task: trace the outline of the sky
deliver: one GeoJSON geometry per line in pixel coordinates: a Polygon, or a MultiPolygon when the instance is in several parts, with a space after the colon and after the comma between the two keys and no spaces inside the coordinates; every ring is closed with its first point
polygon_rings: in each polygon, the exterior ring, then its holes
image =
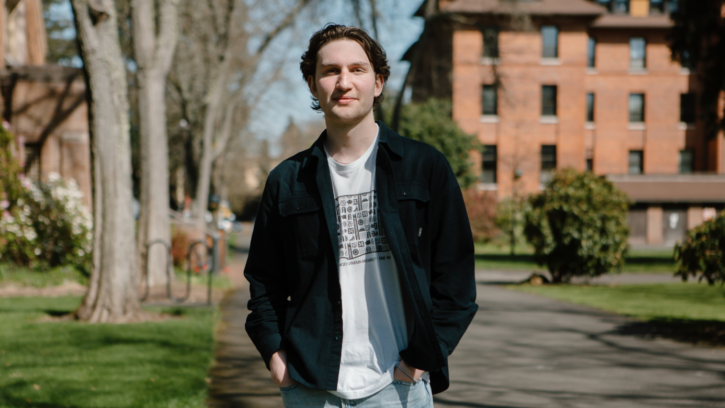
{"type": "MultiPolygon", "coordinates": [[[[281,69],[281,79],[270,86],[258,102],[251,123],[246,131],[253,133],[255,138],[275,141],[288,125],[291,117],[296,123],[314,121],[323,121],[322,115],[309,107],[311,102],[309,92],[299,70],[300,57],[306,48],[308,39],[327,23],[336,23],[348,25],[356,25],[356,19],[351,9],[349,0],[325,0],[324,7],[319,6],[304,13],[296,24],[277,38],[270,49],[285,56],[285,61],[281,69]]],[[[408,68],[409,64],[399,60],[405,52],[416,40],[422,31],[423,19],[411,17],[424,0],[377,0],[379,19],[378,23],[379,41],[387,52],[391,75],[386,87],[398,92],[408,68]]],[[[54,5],[50,12],[59,18],[72,19],[72,11],[69,2],[54,5]]],[[[75,36],[74,30],[68,30],[62,34],[71,38],[75,36]]],[[[372,27],[369,21],[365,21],[364,27],[372,34],[372,27]]],[[[82,61],[70,61],[71,65],[80,66],[82,61]]],[[[369,17],[369,10],[364,10],[363,14],[369,17]]],[[[369,2],[362,0],[363,5],[367,7],[369,2]]],[[[263,66],[262,70],[276,68],[263,66]]]]}

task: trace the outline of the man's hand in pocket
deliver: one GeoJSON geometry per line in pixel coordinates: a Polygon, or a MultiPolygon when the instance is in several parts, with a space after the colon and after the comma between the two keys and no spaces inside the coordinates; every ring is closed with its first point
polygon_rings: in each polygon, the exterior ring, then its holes
{"type": "Polygon", "coordinates": [[[281,349],[276,352],[272,356],[269,364],[271,377],[274,383],[280,388],[288,387],[297,383],[290,378],[287,368],[287,357],[284,349],[281,349]]]}

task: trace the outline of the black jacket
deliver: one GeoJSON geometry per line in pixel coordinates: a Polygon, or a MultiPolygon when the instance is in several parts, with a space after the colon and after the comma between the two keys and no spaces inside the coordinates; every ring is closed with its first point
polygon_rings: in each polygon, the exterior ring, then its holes
{"type": "MultiPolygon", "coordinates": [[[[246,326],[247,332],[267,365],[274,352],[281,348],[286,349],[291,378],[311,388],[336,390],[340,364],[343,329],[338,264],[337,222],[331,179],[323,145],[326,135],[324,131],[312,147],[284,161],[272,171],[267,181],[253,232],[245,274],[250,283],[251,298],[246,326]]],[[[431,146],[402,137],[378,121],[380,129],[376,168],[376,187],[379,204],[379,217],[398,269],[408,322],[408,348],[400,352],[400,357],[413,367],[431,372],[431,385],[434,393],[445,391],[449,385],[447,359],[458,343],[477,310],[474,274],[474,250],[470,226],[459,186],[445,157],[431,146]]]]}

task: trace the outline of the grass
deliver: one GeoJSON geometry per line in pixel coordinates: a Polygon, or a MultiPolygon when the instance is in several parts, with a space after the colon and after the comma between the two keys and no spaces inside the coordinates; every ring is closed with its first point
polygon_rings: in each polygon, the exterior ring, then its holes
{"type": "MultiPolygon", "coordinates": [[[[233,288],[233,284],[231,280],[227,275],[221,273],[218,275],[212,275],[212,288],[221,289],[229,289],[233,288]]],[[[206,272],[199,273],[191,272],[191,282],[193,286],[208,286],[208,276],[206,272]]],[[[180,282],[186,284],[188,278],[187,275],[187,271],[178,267],[174,267],[177,282],[180,282]]]]}
{"type": "Polygon", "coordinates": [[[509,288],[569,302],[588,306],[646,320],[655,319],[682,319],[717,320],[725,322],[725,288],[718,285],[710,286],[705,284],[687,283],[675,283],[673,284],[640,284],[609,286],[601,285],[547,285],[539,286],[523,285],[509,286],[509,288]]]}
{"type": "MultiPolygon", "coordinates": [[[[508,270],[543,271],[547,269],[534,261],[533,248],[527,245],[516,245],[515,250],[515,255],[511,257],[508,245],[499,246],[491,244],[476,244],[475,249],[476,269],[508,270]]],[[[675,269],[673,254],[671,250],[647,250],[635,249],[630,250],[624,265],[623,272],[638,273],[674,273],[675,269]]]]}
{"type": "Polygon", "coordinates": [[[63,266],[54,268],[47,270],[35,270],[9,263],[0,263],[0,286],[10,284],[23,287],[34,287],[39,288],[62,285],[65,282],[76,282],[86,286],[88,280],[87,276],[76,268],[71,266],[63,266]]]}
{"type": "Polygon", "coordinates": [[[0,407],[72,407],[76,408],[97,407],[111,408],[134,407],[203,407],[207,392],[206,374],[213,358],[213,328],[217,318],[216,309],[204,308],[185,309],[179,308],[163,310],[182,318],[158,322],[118,325],[103,325],[74,322],[39,322],[45,316],[62,314],[74,310],[80,303],[79,297],[44,298],[38,297],[0,298],[0,407]]]}

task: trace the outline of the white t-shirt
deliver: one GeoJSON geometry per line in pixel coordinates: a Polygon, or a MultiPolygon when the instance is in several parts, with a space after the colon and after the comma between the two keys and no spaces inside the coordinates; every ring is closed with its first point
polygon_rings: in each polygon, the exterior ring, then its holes
{"type": "Polygon", "coordinates": [[[340,369],[336,391],[329,391],[340,398],[355,399],[367,397],[383,389],[393,381],[395,363],[400,361],[399,352],[407,348],[407,332],[404,308],[397,268],[380,222],[375,184],[375,167],[378,145],[377,136],[369,149],[360,158],[349,164],[340,164],[327,154],[336,206],[339,252],[339,277],[341,288],[343,324],[343,336],[340,369]]]}

